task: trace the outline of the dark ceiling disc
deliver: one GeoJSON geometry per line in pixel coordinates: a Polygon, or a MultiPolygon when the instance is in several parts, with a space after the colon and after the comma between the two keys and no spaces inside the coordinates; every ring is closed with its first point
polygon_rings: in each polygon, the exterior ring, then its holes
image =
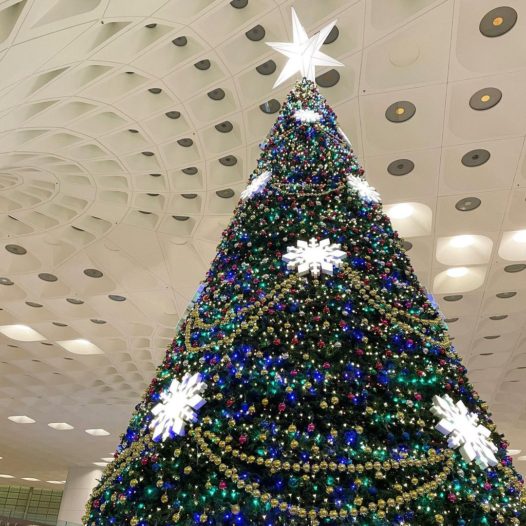
{"type": "Polygon", "coordinates": [[[231,6],[237,9],[241,9],[245,8],[248,4],[248,1],[250,0],[232,0],[230,3],[231,6]]]}
{"type": "Polygon", "coordinates": [[[269,60],[265,62],[256,67],[256,71],[262,75],[268,75],[272,74],[276,71],[277,67],[276,63],[272,60],[269,60]]]}
{"type": "Polygon", "coordinates": [[[415,166],[412,160],[406,159],[400,159],[393,161],[388,165],[387,169],[388,173],[394,176],[403,176],[408,174],[413,171],[415,166]]]}
{"type": "Polygon", "coordinates": [[[172,42],[175,46],[179,47],[183,47],[187,45],[188,41],[186,36],[181,36],[172,40],[172,42]]]}
{"type": "Polygon", "coordinates": [[[177,119],[181,117],[181,113],[178,111],[169,111],[165,113],[166,117],[170,118],[171,119],[177,119]]]}
{"type": "Polygon", "coordinates": [[[397,123],[406,122],[414,116],[416,112],[416,106],[412,103],[408,101],[397,101],[390,105],[387,109],[385,113],[386,119],[393,123],[397,123]]]}
{"type": "Polygon", "coordinates": [[[16,255],[23,255],[27,254],[27,250],[23,247],[19,245],[13,244],[7,244],[9,245],[5,245],[5,249],[9,252],[16,255]]]}
{"type": "Polygon", "coordinates": [[[236,157],[232,155],[228,155],[219,159],[220,164],[230,167],[236,165],[238,161],[236,157]]]}
{"type": "Polygon", "coordinates": [[[233,124],[229,121],[225,121],[216,125],[215,126],[216,130],[222,133],[228,133],[232,131],[233,129],[233,124]]]}
{"type": "Polygon", "coordinates": [[[494,316],[490,316],[489,320],[490,319],[494,321],[500,321],[505,319],[508,318],[508,315],[496,315],[494,316]]]}
{"type": "Polygon", "coordinates": [[[188,220],[191,218],[188,216],[183,216],[173,215],[172,218],[178,221],[179,221],[183,222],[188,220]]]}
{"type": "Polygon", "coordinates": [[[335,86],[339,81],[341,77],[339,72],[335,69],[332,69],[317,77],[316,78],[316,82],[320,87],[325,88],[329,88],[335,86]]]}
{"type": "Polygon", "coordinates": [[[187,175],[196,175],[198,172],[198,168],[196,167],[188,167],[184,169],[183,168],[182,172],[187,175]]]}
{"type": "Polygon", "coordinates": [[[245,34],[248,39],[255,42],[260,41],[265,37],[266,33],[265,28],[261,25],[259,24],[247,31],[245,34]]]}
{"type": "Polygon", "coordinates": [[[508,299],[513,297],[517,295],[517,292],[511,291],[507,292],[504,292],[496,294],[496,297],[500,299],[508,299]]]}
{"type": "Polygon", "coordinates": [[[186,194],[181,194],[181,195],[183,198],[191,200],[197,198],[198,196],[198,194],[194,193],[184,193],[186,194]]]}
{"type": "Polygon", "coordinates": [[[228,188],[229,189],[225,189],[216,191],[216,195],[221,198],[230,198],[234,196],[236,194],[235,193],[232,189],[228,188]]]}
{"type": "Polygon", "coordinates": [[[37,276],[42,280],[48,282],[55,282],[58,280],[57,276],[50,273],[41,273],[37,276]]]}
{"type": "Polygon", "coordinates": [[[444,300],[449,302],[453,302],[460,301],[462,298],[463,300],[463,295],[447,295],[449,296],[444,296],[444,300]]]}
{"type": "Polygon", "coordinates": [[[331,30],[324,42],[324,46],[330,44],[334,42],[338,39],[339,35],[339,30],[337,26],[335,25],[331,30]]]}
{"type": "Polygon", "coordinates": [[[406,252],[410,251],[413,247],[413,244],[410,242],[406,240],[405,239],[402,243],[402,246],[406,252]]]}
{"type": "Polygon", "coordinates": [[[471,211],[477,209],[481,204],[481,199],[474,197],[468,197],[460,200],[455,204],[455,208],[460,211],[471,211]]]}
{"type": "Polygon", "coordinates": [[[111,294],[107,297],[113,301],[120,302],[122,302],[126,300],[126,297],[119,295],[117,295],[111,294]]]}
{"type": "Polygon", "coordinates": [[[210,60],[206,59],[204,59],[195,63],[194,66],[199,70],[203,71],[207,70],[211,67],[211,63],[210,60]]]}
{"type": "Polygon", "coordinates": [[[259,106],[261,111],[268,114],[272,114],[277,112],[280,110],[281,106],[280,102],[278,100],[274,99],[270,99],[259,106]]]}
{"type": "Polygon", "coordinates": [[[81,300],[76,298],[67,298],[66,301],[74,305],[80,305],[84,303],[85,302],[81,300]]]}
{"type": "Polygon", "coordinates": [[[217,101],[224,99],[226,94],[224,90],[220,88],[216,88],[207,94],[210,99],[217,101]]]}
{"type": "Polygon", "coordinates": [[[190,138],[183,138],[181,139],[180,139],[176,142],[181,146],[187,148],[187,147],[191,147],[193,144],[193,140],[190,138]]]}
{"type": "Polygon", "coordinates": [[[525,270],[526,268],[526,264],[512,264],[504,267],[504,271],[508,273],[517,273],[525,270]]]}
{"type": "Polygon", "coordinates": [[[493,9],[484,15],[480,22],[479,29],[482,35],[492,38],[502,36],[513,28],[517,22],[518,16],[517,11],[511,7],[507,6],[502,6],[493,9]]]}
{"type": "Polygon", "coordinates": [[[103,273],[99,270],[98,269],[88,268],[83,271],[86,276],[93,278],[99,278],[103,277],[103,273]]]}
{"type": "Polygon", "coordinates": [[[472,95],[470,99],[469,104],[471,108],[478,111],[482,111],[487,110],[494,107],[501,101],[502,97],[502,93],[499,89],[492,87],[488,87],[480,90],[476,92],[472,95]]]}
{"type": "Polygon", "coordinates": [[[484,149],[474,149],[464,154],[461,161],[464,166],[469,167],[475,167],[480,166],[484,164],[489,160],[491,155],[489,151],[484,149]]]}

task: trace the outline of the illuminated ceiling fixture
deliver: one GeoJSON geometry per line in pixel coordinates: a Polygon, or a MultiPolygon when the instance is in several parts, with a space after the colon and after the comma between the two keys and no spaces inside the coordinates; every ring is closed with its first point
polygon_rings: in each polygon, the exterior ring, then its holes
{"type": "Polygon", "coordinates": [[[473,236],[469,235],[459,235],[459,236],[452,237],[450,241],[450,245],[456,248],[465,248],[469,246],[474,245],[473,244],[475,240],[473,236]]]}
{"type": "Polygon", "coordinates": [[[404,219],[409,217],[414,213],[414,208],[409,204],[405,203],[401,203],[394,206],[389,210],[389,214],[392,218],[397,219],[404,219]]]}
{"type": "Polygon", "coordinates": [[[470,271],[465,267],[454,267],[447,270],[447,275],[450,277],[455,278],[459,278],[464,276],[470,271]]]}
{"type": "Polygon", "coordinates": [[[0,478],[9,479],[11,479],[16,478],[14,476],[5,474],[0,474],[0,478]]]}
{"type": "Polygon", "coordinates": [[[14,325],[8,325],[0,326],[0,332],[9,338],[13,339],[13,340],[29,342],[36,341],[41,341],[46,339],[45,337],[30,327],[22,324],[18,324],[14,325]]]}
{"type": "Polygon", "coordinates": [[[53,429],[61,431],[70,430],[74,429],[74,427],[67,423],[63,422],[61,423],[49,423],[48,426],[53,429]]]}
{"type": "Polygon", "coordinates": [[[513,235],[512,240],[518,243],[526,243],[526,230],[520,230],[522,231],[518,231],[513,235]]]}
{"type": "Polygon", "coordinates": [[[24,415],[19,415],[21,416],[9,416],[8,419],[13,422],[19,424],[32,424],[36,422],[35,420],[29,417],[24,415]]]}
{"type": "Polygon", "coordinates": [[[86,429],[85,432],[93,436],[108,436],[111,434],[107,431],[99,428],[100,429],[86,429]]]}
{"type": "Polygon", "coordinates": [[[36,482],[36,481],[40,481],[41,480],[37,478],[27,477],[22,477],[21,480],[36,482]]]}
{"type": "Polygon", "coordinates": [[[83,355],[91,355],[104,354],[104,352],[98,347],[96,345],[85,339],[73,339],[75,340],[58,341],[57,343],[65,349],[70,352],[74,354],[83,355]]]}

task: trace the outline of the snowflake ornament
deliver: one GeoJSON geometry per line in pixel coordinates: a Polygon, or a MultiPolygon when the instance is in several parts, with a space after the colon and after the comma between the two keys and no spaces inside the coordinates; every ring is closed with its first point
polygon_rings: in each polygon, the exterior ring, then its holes
{"type": "Polygon", "coordinates": [[[371,186],[363,179],[359,177],[352,175],[347,175],[347,182],[349,187],[357,192],[361,198],[368,202],[378,203],[380,200],[380,195],[375,188],[371,186]]]}
{"type": "Polygon", "coordinates": [[[251,182],[247,187],[241,194],[241,197],[243,201],[248,199],[259,193],[263,190],[271,176],[271,172],[265,171],[254,179],[251,182]]]}
{"type": "Polygon", "coordinates": [[[342,260],[347,257],[346,253],[340,249],[341,245],[336,243],[332,244],[329,239],[325,239],[319,242],[313,237],[309,242],[298,240],[296,247],[287,247],[287,253],[283,255],[282,259],[287,262],[287,268],[290,270],[297,268],[298,274],[301,276],[311,273],[314,277],[318,277],[322,273],[332,275],[335,267],[338,268],[342,266],[342,260]]]}
{"type": "Polygon", "coordinates": [[[309,109],[299,109],[294,114],[294,118],[298,121],[305,123],[315,123],[320,121],[322,117],[321,115],[313,110],[309,109]]]}
{"type": "Polygon", "coordinates": [[[443,397],[434,396],[431,412],[442,420],[435,426],[437,430],[448,437],[448,446],[455,449],[459,449],[465,461],[470,463],[474,460],[481,469],[485,469],[490,466],[495,466],[498,462],[495,454],[498,450],[494,443],[489,440],[490,430],[478,423],[478,415],[470,413],[462,401],[454,402],[448,394],[443,397]]]}
{"type": "Polygon", "coordinates": [[[173,434],[181,436],[185,436],[185,424],[191,422],[197,422],[197,415],[195,411],[199,410],[206,402],[200,395],[207,387],[199,373],[192,375],[186,373],[181,381],[174,379],[167,391],[160,394],[161,402],[154,406],[151,412],[155,417],[150,424],[150,428],[154,429],[153,438],[154,440],[161,435],[162,442],[173,434]]]}

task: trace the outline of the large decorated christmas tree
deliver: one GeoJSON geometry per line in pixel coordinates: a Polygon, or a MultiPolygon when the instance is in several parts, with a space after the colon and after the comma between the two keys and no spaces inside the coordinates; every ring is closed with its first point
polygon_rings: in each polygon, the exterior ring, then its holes
{"type": "Polygon", "coordinates": [[[259,162],[224,234],[201,291],[134,414],[111,463],[106,470],[87,507],[86,526],[259,525],[498,525],[526,524],[525,506],[521,501],[522,479],[513,468],[504,438],[498,434],[488,412],[466,376],[466,370],[451,345],[444,322],[416,278],[398,236],[383,211],[376,191],[369,186],[335,115],[313,83],[315,65],[332,63],[319,49],[330,27],[309,40],[295,16],[295,44],[273,44],[290,58],[282,79],[298,70],[305,75],[290,94],[264,144],[259,162]]]}

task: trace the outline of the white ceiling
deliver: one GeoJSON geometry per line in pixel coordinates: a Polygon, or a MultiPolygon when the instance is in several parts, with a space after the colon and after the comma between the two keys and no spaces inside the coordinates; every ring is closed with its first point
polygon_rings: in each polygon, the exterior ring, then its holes
{"type": "MultiPolygon", "coordinates": [[[[484,14],[502,4],[493,0],[388,0],[249,0],[247,8],[236,9],[226,0],[5,0],[0,5],[0,275],[15,284],[0,286],[0,325],[26,324],[46,340],[25,343],[0,335],[0,472],[14,477],[0,482],[22,484],[21,477],[63,481],[69,465],[88,465],[109,456],[172,337],[176,326],[215,252],[216,245],[257,158],[259,145],[277,116],[263,113],[258,106],[271,99],[283,100],[292,84],[271,89],[284,60],[263,43],[290,39],[290,8],[293,4],[310,33],[338,17],[339,38],[323,50],[346,65],[336,86],[322,89],[386,205],[412,202],[413,215],[394,223],[413,245],[409,254],[423,283],[434,293],[447,318],[459,318],[450,328],[478,389],[494,410],[496,420],[515,448],[526,449],[526,272],[504,272],[506,265],[526,262],[526,244],[517,243],[510,232],[526,229],[526,62],[526,12],[520,0],[506,1],[520,13],[515,27],[502,37],[487,38],[478,31],[484,14]],[[501,103],[486,111],[471,110],[469,100],[474,93],[490,86],[502,91],[501,103]],[[393,124],[384,117],[387,107],[398,101],[411,101],[417,109],[413,119],[393,124]],[[56,342],[87,339],[104,352],[96,355],[75,355],[56,342]],[[487,149],[492,156],[486,164],[469,169],[461,164],[462,155],[474,149],[487,149]],[[394,177],[385,168],[396,159],[411,159],[416,166],[408,176],[394,177]],[[470,196],[481,199],[481,207],[471,212],[456,211],[455,203],[470,196]],[[469,234],[474,236],[470,247],[452,247],[449,237],[469,234]],[[244,34],[261,23],[267,35],[254,43],[244,34]],[[278,71],[262,76],[255,68],[272,58],[278,71]],[[467,275],[455,279],[442,272],[459,265],[467,267],[467,275]],[[7,417],[24,415],[37,421],[18,425],[7,417]],[[3,249],[11,243],[28,251],[20,256],[3,249]],[[75,427],[61,432],[47,426],[58,421],[75,427]],[[220,88],[225,91],[223,100],[213,100],[206,94],[220,88]],[[109,430],[110,436],[91,436],[85,429],[109,430]],[[233,130],[225,134],[214,127],[228,120],[233,130]],[[86,277],[83,269],[98,269],[104,277],[86,277]],[[193,64],[208,59],[210,69],[201,71],[193,64]],[[53,283],[38,278],[43,272],[58,277],[53,283]],[[459,293],[464,297],[453,303],[442,297],[459,293]],[[517,292],[511,299],[496,298],[500,292],[517,292]],[[215,192],[231,189],[235,196],[223,198],[215,192]],[[172,40],[185,36],[185,46],[173,45],[172,40]],[[112,301],[108,295],[125,296],[126,301],[112,301]],[[180,112],[178,119],[166,117],[166,112],[180,112]],[[194,176],[181,170],[196,167],[194,176]],[[67,298],[85,302],[74,305],[67,298]]],[[[516,465],[526,472],[526,461],[516,465]]]]}

